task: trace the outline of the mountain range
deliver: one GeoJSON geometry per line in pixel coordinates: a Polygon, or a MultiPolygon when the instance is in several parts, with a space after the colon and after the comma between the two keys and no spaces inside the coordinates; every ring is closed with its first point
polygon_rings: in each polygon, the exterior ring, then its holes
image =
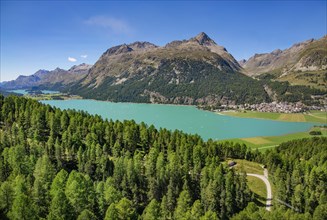
{"type": "Polygon", "coordinates": [[[73,86],[68,88],[69,92],[79,94],[87,98],[91,98],[114,101],[137,102],[166,103],[183,104],[210,105],[220,103],[261,102],[268,99],[263,87],[255,80],[241,73],[242,68],[230,53],[223,47],[217,44],[203,32],[188,40],[178,41],[174,41],[162,47],[160,47],[148,42],[136,42],[128,45],[124,44],[108,49],[92,67],[86,77],[73,86]]]}
{"type": "Polygon", "coordinates": [[[93,66],[88,64],[83,63],[79,65],[75,65],[68,70],[61,69],[59,67],[51,71],[47,70],[43,70],[41,69],[29,76],[20,75],[17,79],[12,81],[4,82],[0,85],[3,89],[21,89],[39,86],[46,87],[52,87],[56,85],[62,87],[69,84],[74,83],[86,76],[89,70],[93,66]]]}
{"type": "Polygon", "coordinates": [[[163,46],[158,46],[148,42],[138,42],[120,45],[107,49],[93,66],[86,64],[75,66],[68,70],[56,69],[51,71],[41,70],[30,76],[20,76],[15,80],[3,83],[0,86],[5,89],[26,88],[34,86],[51,89],[57,89],[87,98],[112,101],[186,104],[201,105],[256,103],[274,101],[301,101],[305,99],[310,99],[310,94],[324,94],[327,76],[327,36],[317,40],[310,40],[296,44],[286,50],[276,50],[270,53],[262,54],[256,54],[248,60],[237,61],[224,47],[219,45],[206,34],[202,32],[196,36],[186,40],[173,41],[163,46]],[[292,86],[291,84],[312,86],[321,90],[317,91],[303,86],[292,86]]]}
{"type": "Polygon", "coordinates": [[[294,44],[293,46],[284,50],[276,49],[270,53],[256,54],[247,60],[243,60],[239,62],[244,69],[244,73],[250,76],[259,76],[263,77],[268,75],[272,78],[281,81],[288,81],[293,84],[304,85],[308,85],[319,88],[326,88],[327,74],[327,35],[317,40],[312,39],[299,43],[294,44]]]}

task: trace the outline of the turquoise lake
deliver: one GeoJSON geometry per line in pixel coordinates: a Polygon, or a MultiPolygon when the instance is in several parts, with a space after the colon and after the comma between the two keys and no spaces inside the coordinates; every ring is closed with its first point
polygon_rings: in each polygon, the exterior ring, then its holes
{"type": "Polygon", "coordinates": [[[158,104],[115,103],[102,101],[88,100],[44,100],[40,102],[63,109],[73,109],[86,111],[91,114],[98,114],[104,118],[116,120],[129,120],[133,119],[137,122],[144,122],[149,125],[153,124],[157,128],[166,128],[172,130],[178,129],[191,134],[199,134],[202,138],[206,140],[210,138],[216,140],[234,138],[239,138],[259,136],[273,136],[306,131],[312,127],[315,123],[289,122],[284,122],[268,120],[242,118],[220,115],[212,112],[200,110],[193,106],[162,105],[158,104]]]}

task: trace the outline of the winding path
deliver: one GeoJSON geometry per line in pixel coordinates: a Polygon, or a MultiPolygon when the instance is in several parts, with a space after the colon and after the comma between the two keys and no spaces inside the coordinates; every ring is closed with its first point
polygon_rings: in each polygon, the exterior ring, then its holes
{"type": "Polygon", "coordinates": [[[246,174],[249,176],[253,176],[258,178],[262,180],[266,184],[267,192],[266,206],[266,210],[269,211],[271,210],[272,202],[272,191],[270,183],[268,179],[268,173],[267,169],[264,169],[264,175],[255,174],[249,173],[246,174]]]}

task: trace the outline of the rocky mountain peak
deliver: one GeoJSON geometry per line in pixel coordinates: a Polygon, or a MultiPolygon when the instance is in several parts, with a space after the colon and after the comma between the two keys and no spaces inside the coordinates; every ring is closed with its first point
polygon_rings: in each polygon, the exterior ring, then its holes
{"type": "Polygon", "coordinates": [[[92,65],[84,63],[81,64],[72,66],[68,71],[68,72],[77,73],[83,73],[88,71],[92,66],[92,65]]]}
{"type": "Polygon", "coordinates": [[[242,66],[246,63],[247,60],[246,59],[242,59],[237,62],[242,66]]]}
{"type": "Polygon", "coordinates": [[[196,37],[192,38],[197,41],[199,41],[197,42],[201,45],[209,45],[216,44],[206,33],[203,32],[199,33],[196,37]]]}
{"type": "Polygon", "coordinates": [[[129,45],[123,44],[121,45],[115,46],[108,49],[104,54],[105,55],[115,55],[128,52],[133,51],[133,49],[128,46],[129,45]]]}
{"type": "Polygon", "coordinates": [[[307,45],[315,41],[314,40],[313,38],[299,43],[295,43],[291,48],[293,48],[302,47],[307,45]]]}
{"type": "Polygon", "coordinates": [[[118,49],[116,52],[117,54],[130,52],[134,50],[128,46],[129,45],[124,44],[119,48],[118,49]]]}
{"type": "Polygon", "coordinates": [[[157,48],[158,46],[149,42],[143,41],[136,41],[136,42],[129,44],[123,44],[109,48],[103,55],[105,56],[107,55],[111,56],[112,55],[117,55],[134,51],[145,51],[151,49],[157,48]]]}
{"type": "Polygon", "coordinates": [[[43,75],[47,74],[50,72],[47,70],[42,69],[38,70],[38,71],[34,73],[34,75],[39,77],[43,75]]]}
{"type": "Polygon", "coordinates": [[[275,50],[271,52],[272,55],[276,55],[276,56],[282,53],[282,50],[278,49],[275,50]]]}
{"type": "Polygon", "coordinates": [[[55,72],[57,72],[66,71],[58,67],[52,71],[55,72]]]}
{"type": "Polygon", "coordinates": [[[135,50],[142,49],[140,50],[155,48],[159,46],[156,46],[156,45],[149,42],[144,41],[140,42],[142,41],[136,41],[136,42],[129,44],[128,47],[133,48],[131,49],[135,50]]]}

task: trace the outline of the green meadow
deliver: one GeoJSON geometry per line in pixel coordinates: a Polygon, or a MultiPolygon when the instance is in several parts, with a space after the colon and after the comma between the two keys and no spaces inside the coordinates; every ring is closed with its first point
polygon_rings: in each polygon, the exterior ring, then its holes
{"type": "Polygon", "coordinates": [[[221,114],[226,115],[237,117],[248,118],[252,118],[265,119],[282,121],[295,122],[307,122],[322,123],[326,124],[327,122],[327,112],[325,111],[311,111],[307,113],[279,113],[269,112],[247,111],[224,111],[226,112],[221,112],[221,114]]]}
{"type": "Polygon", "coordinates": [[[296,139],[309,138],[315,136],[313,135],[309,135],[310,131],[320,131],[322,134],[318,136],[323,136],[327,137],[327,128],[319,127],[314,127],[309,130],[309,131],[305,132],[301,132],[284,135],[278,136],[269,136],[259,137],[241,138],[237,138],[220,141],[222,142],[227,141],[231,141],[242,144],[245,144],[253,149],[257,149],[260,151],[264,151],[270,148],[276,147],[278,145],[284,142],[290,141],[296,139]]]}

